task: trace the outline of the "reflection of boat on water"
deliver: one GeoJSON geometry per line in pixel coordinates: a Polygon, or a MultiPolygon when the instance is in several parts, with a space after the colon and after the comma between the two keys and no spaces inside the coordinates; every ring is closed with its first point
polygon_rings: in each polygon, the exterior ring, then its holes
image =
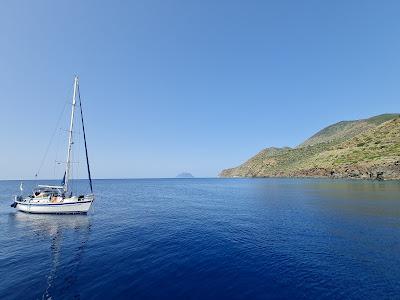
{"type": "MultiPolygon", "coordinates": [[[[26,197],[20,196],[16,196],[11,206],[21,211],[31,213],[53,213],[57,214],[72,213],[87,213],[89,210],[94,200],[87,148],[85,130],[83,118],[82,105],[79,89],[78,77],[75,77],[70,124],[68,135],[68,142],[66,167],[62,184],[58,186],[50,185],[40,185],[34,190],[32,194],[26,197]],[[72,145],[74,144],[73,139],[74,116],[77,97],[79,99],[79,103],[86,158],[88,176],[90,187],[90,194],[84,195],[73,195],[69,185],[72,173],[71,168],[72,161],[71,160],[72,145]]],[[[20,189],[22,190],[22,183],[20,189]]]]}
{"type": "Polygon", "coordinates": [[[50,240],[51,262],[49,270],[46,276],[46,288],[43,292],[42,299],[51,299],[58,295],[59,297],[66,293],[73,293],[75,298],[80,291],[75,291],[77,278],[82,259],[90,234],[91,223],[88,217],[81,215],[67,215],[62,218],[55,215],[49,215],[45,216],[36,214],[25,214],[17,213],[12,215],[15,223],[25,228],[25,232],[30,233],[38,237],[50,240]],[[63,241],[72,233],[74,240],[73,244],[63,248],[63,241]]]}
{"type": "Polygon", "coordinates": [[[62,218],[60,218],[55,215],[51,215],[45,216],[33,214],[26,214],[16,213],[13,214],[15,222],[19,223],[23,223],[24,227],[34,232],[39,235],[44,237],[48,236],[53,237],[59,232],[68,230],[79,231],[85,231],[89,230],[90,224],[90,220],[86,216],[80,215],[67,215],[62,218]]]}

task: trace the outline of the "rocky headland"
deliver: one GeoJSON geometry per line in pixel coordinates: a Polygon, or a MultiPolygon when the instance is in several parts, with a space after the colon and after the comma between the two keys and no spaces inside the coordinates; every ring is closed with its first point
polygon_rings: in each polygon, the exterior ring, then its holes
{"type": "Polygon", "coordinates": [[[400,114],[384,114],[370,118],[352,121],[343,121],[324,128],[295,148],[266,148],[238,167],[223,170],[218,176],[222,177],[318,177],[372,179],[382,180],[389,179],[400,179],[400,114]]]}

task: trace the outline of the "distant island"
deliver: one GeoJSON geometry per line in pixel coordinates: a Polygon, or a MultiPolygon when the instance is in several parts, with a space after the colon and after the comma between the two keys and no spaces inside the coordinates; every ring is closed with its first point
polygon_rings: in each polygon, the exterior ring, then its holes
{"type": "Polygon", "coordinates": [[[222,177],[319,177],[342,178],[376,179],[380,180],[387,179],[400,179],[400,114],[384,114],[366,119],[351,121],[342,121],[324,128],[295,148],[266,148],[238,167],[223,170],[218,176],[222,177]]]}
{"type": "Polygon", "coordinates": [[[187,172],[183,172],[179,174],[175,177],[178,178],[194,178],[194,177],[191,173],[187,172]]]}

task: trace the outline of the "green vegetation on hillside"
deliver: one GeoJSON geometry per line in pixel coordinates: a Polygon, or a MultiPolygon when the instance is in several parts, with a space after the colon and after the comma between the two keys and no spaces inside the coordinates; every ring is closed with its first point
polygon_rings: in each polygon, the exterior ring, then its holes
{"type": "Polygon", "coordinates": [[[313,177],[341,177],[387,179],[400,178],[400,116],[396,114],[385,114],[367,119],[354,121],[343,121],[327,127],[310,138],[296,148],[269,148],[265,149],[238,167],[221,171],[220,177],[271,177],[278,176],[286,177],[290,176],[313,177]]]}

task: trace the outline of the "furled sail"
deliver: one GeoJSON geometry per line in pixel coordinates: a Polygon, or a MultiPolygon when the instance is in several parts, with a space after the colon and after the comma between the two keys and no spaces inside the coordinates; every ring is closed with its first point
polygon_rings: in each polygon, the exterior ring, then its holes
{"type": "Polygon", "coordinates": [[[88,154],[86,138],[85,131],[83,115],[81,97],[80,98],[80,93],[79,84],[78,87],[78,95],[80,107],[81,119],[82,127],[83,131],[84,143],[86,156],[87,168],[89,181],[91,193],[93,193],[92,181],[91,177],[89,161],[88,154]]]}
{"type": "Polygon", "coordinates": [[[65,184],[66,172],[64,172],[63,178],[61,184],[63,187],[65,184]]]}

